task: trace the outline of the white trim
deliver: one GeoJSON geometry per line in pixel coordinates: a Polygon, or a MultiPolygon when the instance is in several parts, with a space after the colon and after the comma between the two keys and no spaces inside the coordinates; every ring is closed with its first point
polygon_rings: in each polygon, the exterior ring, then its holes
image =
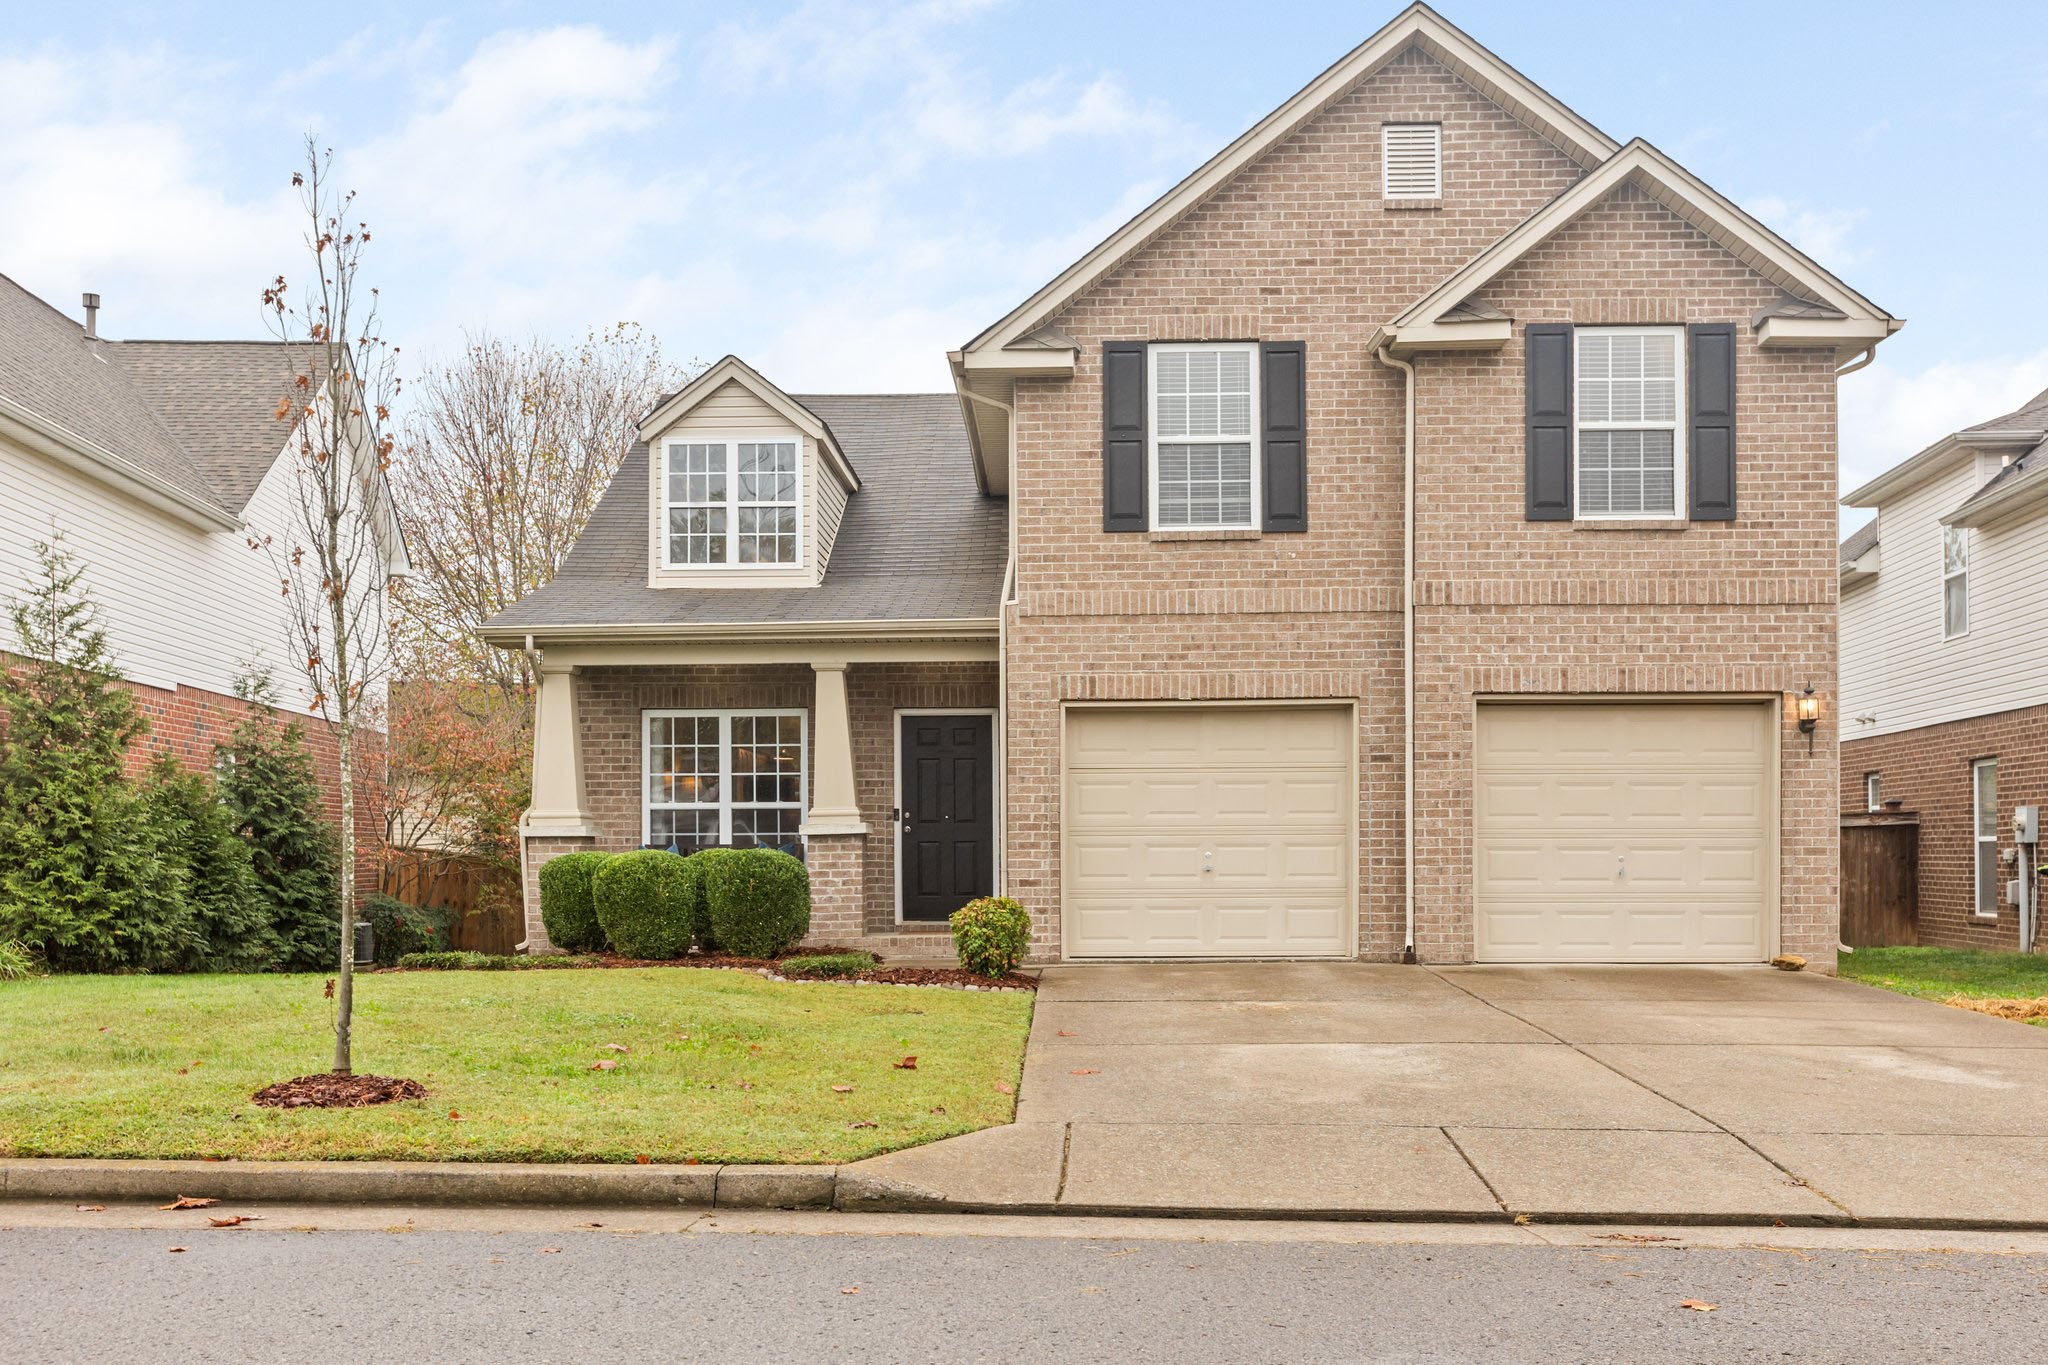
{"type": "Polygon", "coordinates": [[[1998,833],[1996,787],[1997,779],[1997,757],[1975,759],[1970,763],[1971,805],[1971,854],[1973,874],[1973,893],[1971,918],[1981,920],[1994,920],[1998,918],[2000,901],[1996,849],[1998,833]],[[1991,818],[1991,834],[1983,835],[1984,815],[1979,773],[1989,768],[1993,787],[1991,818]],[[1981,855],[1981,846],[1988,841],[1994,850],[1990,890],[1992,908],[1988,911],[1983,909],[1985,895],[1984,872],[1981,855]]]}
{"type": "Polygon", "coordinates": [[[912,707],[895,709],[892,734],[892,807],[899,813],[891,831],[892,893],[894,924],[930,925],[941,921],[906,921],[903,911],[903,861],[901,812],[903,804],[903,719],[909,715],[985,715],[991,718],[992,753],[990,774],[991,830],[992,836],[991,895],[1002,895],[1004,862],[1004,749],[1000,707],[912,707]]]}
{"type": "Polygon", "coordinates": [[[1944,643],[1968,637],[1971,625],[1970,596],[1970,561],[1971,547],[1967,528],[1945,525],[1941,526],[1942,537],[1941,552],[1940,597],[1942,636],[1944,643]],[[1962,619],[1959,628],[1952,628],[1948,608],[1949,582],[1959,579],[1962,583],[1962,619]],[[1951,572],[1948,562],[1948,539],[1954,536],[1962,552],[1963,568],[1951,572]]]}
{"type": "Polygon", "coordinates": [[[783,433],[694,433],[664,437],[660,443],[658,472],[660,561],[664,571],[753,573],[763,571],[801,572],[806,567],[806,530],[805,441],[799,432],[783,433]],[[796,558],[792,561],[746,563],[738,560],[739,514],[742,507],[784,507],[792,504],[770,503],[742,503],[739,492],[738,448],[740,444],[766,445],[783,444],[793,446],[795,457],[796,496],[794,501],[796,558]],[[715,504],[677,503],[670,498],[670,454],[679,446],[722,446],[725,451],[726,496],[723,505],[727,515],[726,558],[723,562],[675,561],[672,556],[669,515],[673,509],[711,506],[715,504]]]}
{"type": "Polygon", "coordinates": [[[1866,806],[1867,811],[1875,812],[1882,809],[1881,773],[1874,771],[1864,773],[1864,782],[1866,806]]]}
{"type": "Polygon", "coordinates": [[[809,807],[810,748],[809,713],[804,708],[766,707],[715,708],[643,708],[639,802],[642,812],[640,845],[651,843],[651,815],[657,804],[651,801],[650,781],[651,773],[652,724],[656,719],[718,719],[719,775],[719,800],[714,808],[710,803],[661,803],[661,810],[717,809],[720,846],[731,846],[733,809],[732,720],[737,717],[796,717],[799,721],[799,800],[795,803],[740,803],[744,809],[794,809],[803,818],[809,807]]]}
{"type": "Polygon", "coordinates": [[[1146,433],[1148,530],[1160,531],[1257,530],[1262,526],[1262,429],[1260,344],[1254,341],[1192,343],[1172,342],[1149,343],[1146,356],[1146,433]],[[1167,445],[1248,444],[1249,518],[1245,523],[1208,523],[1165,526],[1159,522],[1159,450],[1157,386],[1157,360],[1162,353],[1234,352],[1247,355],[1249,380],[1247,434],[1241,439],[1235,436],[1168,438],[1167,445]]]}
{"type": "Polygon", "coordinates": [[[1686,331],[1682,326],[1580,326],[1573,329],[1572,364],[1572,456],[1573,520],[1578,521],[1686,521],[1690,515],[1687,503],[1687,403],[1686,382],[1689,359],[1686,331]],[[1583,387],[1580,368],[1584,351],[1582,340],[1589,332],[1610,336],[1664,336],[1674,339],[1674,416],[1667,422],[1638,419],[1626,421],[1604,420],[1588,424],[1581,419],[1579,408],[1583,387]],[[1601,431],[1671,431],[1673,438],[1673,483],[1671,512],[1637,511],[1586,513],[1578,506],[1582,487],[1579,441],[1582,430],[1601,431]]]}
{"type": "Polygon", "coordinates": [[[641,439],[651,443],[663,437],[668,429],[727,382],[734,381],[750,391],[802,433],[818,442],[820,451],[850,492],[859,490],[861,481],[828,426],[807,408],[736,356],[727,355],[697,376],[639,421],[636,430],[641,439]]]}
{"type": "Polygon", "coordinates": [[[27,449],[114,488],[200,531],[231,531],[241,528],[241,519],[200,496],[161,477],[31,409],[0,394],[0,433],[15,439],[27,449]]]}

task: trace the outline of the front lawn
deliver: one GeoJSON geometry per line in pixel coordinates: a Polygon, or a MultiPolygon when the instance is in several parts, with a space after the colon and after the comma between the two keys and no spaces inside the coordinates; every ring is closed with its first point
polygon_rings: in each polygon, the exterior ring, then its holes
{"type": "Polygon", "coordinates": [[[248,1097],[264,1084],[326,1069],[332,1055],[331,1007],[316,976],[63,977],[0,983],[0,1156],[575,1161],[840,1162],[1011,1121],[1032,1005],[1029,994],[772,982],[740,971],[659,969],[378,974],[357,978],[354,1063],[360,1072],[415,1078],[428,1088],[429,1099],[344,1112],[259,1109],[248,1097]]]}
{"type": "Polygon", "coordinates": [[[1838,957],[1838,971],[1842,976],[1906,994],[1936,999],[1958,996],[2033,1000],[2048,995],[2048,956],[2006,952],[1918,947],[1862,948],[1838,957]]]}

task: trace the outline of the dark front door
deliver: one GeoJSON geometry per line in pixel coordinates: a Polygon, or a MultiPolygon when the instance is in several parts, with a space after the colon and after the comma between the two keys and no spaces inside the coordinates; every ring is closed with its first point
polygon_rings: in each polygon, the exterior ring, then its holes
{"type": "Polygon", "coordinates": [[[943,921],[970,900],[993,894],[993,717],[986,715],[906,715],[901,718],[901,800],[898,848],[901,873],[901,911],[904,921],[943,921]]]}

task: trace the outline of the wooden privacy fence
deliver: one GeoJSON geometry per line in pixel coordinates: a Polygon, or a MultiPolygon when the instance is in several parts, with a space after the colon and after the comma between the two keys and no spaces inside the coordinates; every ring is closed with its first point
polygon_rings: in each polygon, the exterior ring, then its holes
{"type": "Polygon", "coordinates": [[[511,953],[525,936],[517,875],[465,859],[394,852],[388,854],[381,873],[381,892],[413,905],[443,908],[454,913],[449,945],[455,949],[498,954],[511,953]]]}
{"type": "Polygon", "coordinates": [[[1910,946],[1917,944],[1918,843],[1919,823],[1915,818],[1878,815],[1843,817],[1840,832],[1842,941],[1852,947],[1910,946]]]}

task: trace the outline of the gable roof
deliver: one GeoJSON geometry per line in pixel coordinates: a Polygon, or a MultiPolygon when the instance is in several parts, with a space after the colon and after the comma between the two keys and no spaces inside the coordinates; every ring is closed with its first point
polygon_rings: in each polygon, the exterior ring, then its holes
{"type": "Polygon", "coordinates": [[[1840,562],[1846,565],[1857,559],[1879,544],[1879,522],[1874,517],[1841,541],[1838,556],[1840,562]]]}
{"type": "Polygon", "coordinates": [[[961,354],[1011,348],[1117,266],[1230,181],[1241,170],[1302,127],[1348,91],[1414,45],[1521,120],[1584,167],[1599,165],[1619,149],[1613,140],[1423,3],[1414,3],[1037,292],[966,344],[961,354]]]}
{"type": "Polygon", "coordinates": [[[287,393],[289,347],[279,342],[187,342],[119,341],[87,337],[81,324],[0,274],[0,424],[39,452],[111,482],[202,529],[233,529],[262,479],[283,452],[288,434],[274,416],[277,399],[287,393]]]}
{"type": "MultiPolygon", "coordinates": [[[[2048,441],[2048,390],[2044,390],[2011,412],[1948,434],[1841,497],[1843,506],[1871,507],[1950,468],[1955,460],[1979,449],[2025,449],[2032,452],[2026,462],[2038,462],[2042,456],[2034,448],[2048,441]]],[[[1983,496],[1999,480],[1995,478],[1971,499],[1983,496]]]]}
{"type": "Polygon", "coordinates": [[[791,396],[737,356],[728,354],[674,393],[658,401],[653,410],[637,424],[643,440],[654,438],[728,383],[740,384],[816,442],[850,492],[860,488],[860,477],[827,422],[802,401],[791,396]]]}
{"type": "Polygon", "coordinates": [[[1779,344],[1872,344],[1904,325],[1640,137],[1565,190],[1407,308],[1382,330],[1399,350],[1405,333],[1418,332],[1424,341],[1437,341],[1438,333],[1425,331],[1443,324],[1470,325],[1459,315],[1472,316],[1476,295],[1515,264],[1626,184],[1636,186],[1793,297],[1760,311],[1753,322],[1769,345],[1775,337],[1779,344]]]}
{"type": "Polygon", "coordinates": [[[849,498],[822,583],[813,587],[649,588],[647,445],[635,443],[554,579],[485,624],[480,633],[496,643],[519,643],[525,634],[559,637],[584,631],[697,634],[726,629],[853,626],[863,622],[942,623],[954,634],[994,633],[1007,555],[1007,508],[976,487],[958,400],[954,394],[818,395],[791,399],[837,432],[868,474],[867,482],[849,498]]]}

